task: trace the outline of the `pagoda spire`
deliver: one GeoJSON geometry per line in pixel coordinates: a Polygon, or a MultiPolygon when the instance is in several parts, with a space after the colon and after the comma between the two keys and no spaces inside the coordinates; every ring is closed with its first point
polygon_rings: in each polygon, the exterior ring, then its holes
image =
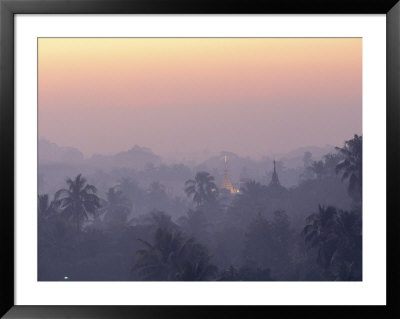
{"type": "Polygon", "coordinates": [[[274,158],[273,165],[274,163],[274,168],[270,184],[268,185],[271,186],[280,186],[279,178],[278,177],[276,170],[276,162],[274,158]]]}

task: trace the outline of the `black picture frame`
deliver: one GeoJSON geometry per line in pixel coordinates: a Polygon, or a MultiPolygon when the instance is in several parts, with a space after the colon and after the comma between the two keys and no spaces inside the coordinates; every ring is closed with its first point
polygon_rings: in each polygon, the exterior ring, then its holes
{"type": "Polygon", "coordinates": [[[1,39],[0,57],[1,61],[0,91],[0,178],[2,185],[0,215],[1,229],[0,294],[0,315],[10,318],[149,318],[180,317],[184,318],[229,317],[233,315],[241,317],[311,317],[322,316],[326,318],[371,316],[375,318],[400,318],[399,296],[397,292],[399,285],[399,263],[395,246],[399,241],[399,209],[396,184],[400,178],[397,166],[399,162],[400,112],[400,3],[396,0],[289,0],[224,2],[220,1],[132,0],[54,0],[50,1],[28,0],[0,0],[0,11],[1,39]],[[387,212],[387,306],[382,306],[151,306],[15,306],[14,301],[14,177],[15,170],[14,139],[14,14],[119,14],[121,13],[152,14],[343,14],[386,14],[387,64],[387,133],[386,143],[387,149],[387,212]]]}

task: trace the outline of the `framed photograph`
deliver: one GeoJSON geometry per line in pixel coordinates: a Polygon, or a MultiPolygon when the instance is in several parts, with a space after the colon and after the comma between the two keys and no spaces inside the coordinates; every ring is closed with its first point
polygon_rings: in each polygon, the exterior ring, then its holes
{"type": "Polygon", "coordinates": [[[301,2],[254,4],[189,3],[177,1],[15,1],[0,1],[1,37],[1,77],[0,132],[3,190],[1,312],[6,318],[128,318],[229,316],[238,313],[244,316],[307,316],[350,317],[374,314],[385,319],[399,316],[395,290],[398,278],[394,244],[398,241],[394,182],[398,177],[399,91],[400,5],[397,1],[301,2]]]}

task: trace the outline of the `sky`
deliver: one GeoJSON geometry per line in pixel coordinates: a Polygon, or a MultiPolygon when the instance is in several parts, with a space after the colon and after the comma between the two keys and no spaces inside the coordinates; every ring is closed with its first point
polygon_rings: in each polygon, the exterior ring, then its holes
{"type": "Polygon", "coordinates": [[[355,134],[362,134],[362,38],[39,38],[38,43],[38,100],[39,136],[63,146],[77,147],[86,157],[95,154],[111,154],[130,149],[135,145],[149,147],[157,154],[167,157],[182,156],[189,157],[201,152],[231,151],[243,156],[257,157],[285,152],[304,146],[341,145],[355,134]]]}

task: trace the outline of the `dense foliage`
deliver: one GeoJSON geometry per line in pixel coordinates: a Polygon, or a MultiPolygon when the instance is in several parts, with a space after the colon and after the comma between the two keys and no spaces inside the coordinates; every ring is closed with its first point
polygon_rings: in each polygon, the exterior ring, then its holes
{"type": "MultiPolygon", "coordinates": [[[[55,191],[53,201],[49,194],[38,194],[38,279],[47,281],[68,280],[121,281],[140,280],[163,281],[229,281],[362,280],[362,137],[356,135],[334,153],[327,154],[319,161],[312,161],[310,154],[304,154],[304,169],[298,185],[287,189],[283,186],[250,180],[243,184],[238,194],[230,194],[218,188],[213,175],[205,171],[198,171],[193,178],[186,178],[187,174],[183,174],[181,186],[187,197],[180,198],[171,194],[166,186],[157,181],[150,183],[146,189],[128,174],[122,174],[103,195],[80,174],[66,180],[66,187],[55,191]]],[[[97,179],[101,185],[100,172],[97,179]]]]}

